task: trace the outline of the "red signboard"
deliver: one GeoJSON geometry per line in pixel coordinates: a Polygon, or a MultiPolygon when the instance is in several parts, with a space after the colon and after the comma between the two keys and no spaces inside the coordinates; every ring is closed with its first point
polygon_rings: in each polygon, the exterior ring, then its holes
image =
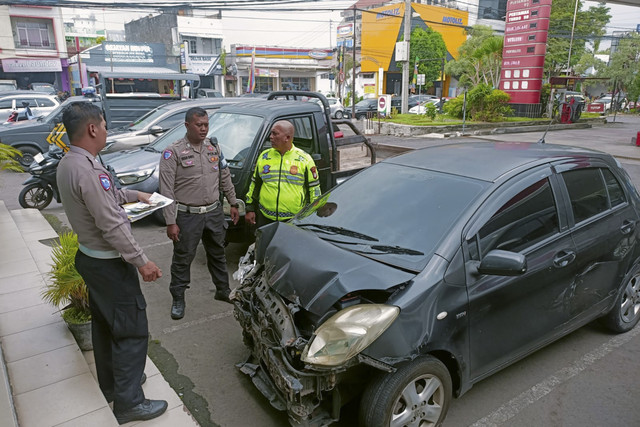
{"type": "Polygon", "coordinates": [[[510,102],[520,104],[538,104],[542,84],[543,70],[547,42],[551,4],[552,0],[508,0],[507,5],[502,70],[499,88],[511,96],[510,102]]]}
{"type": "Polygon", "coordinates": [[[605,104],[601,103],[594,102],[587,105],[587,112],[594,113],[601,113],[605,111],[605,104]]]}

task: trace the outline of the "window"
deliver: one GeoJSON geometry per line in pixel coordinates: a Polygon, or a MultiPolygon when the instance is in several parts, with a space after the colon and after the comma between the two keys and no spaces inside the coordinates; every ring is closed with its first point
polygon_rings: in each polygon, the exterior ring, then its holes
{"type": "Polygon", "coordinates": [[[203,50],[202,54],[219,55],[221,52],[221,39],[202,38],[203,50]]]}
{"type": "Polygon", "coordinates": [[[311,90],[309,78],[301,77],[287,77],[285,78],[281,78],[281,84],[282,90],[302,90],[307,91],[311,90]]]}
{"type": "Polygon", "coordinates": [[[608,209],[608,199],[604,181],[599,168],[584,168],[565,172],[562,174],[569,194],[575,223],[579,223],[608,209]]]}
{"type": "Polygon", "coordinates": [[[196,54],[197,52],[197,48],[196,39],[191,37],[184,37],[183,42],[188,53],[192,54],[196,54]]]}
{"type": "Polygon", "coordinates": [[[559,227],[557,211],[549,180],[545,178],[528,187],[516,195],[503,205],[481,229],[478,234],[479,240],[479,249],[483,257],[491,250],[496,249],[519,252],[559,232],[559,227]]]}
{"type": "Polygon", "coordinates": [[[16,28],[18,39],[18,45],[22,47],[37,47],[52,48],[49,35],[49,28],[47,23],[34,21],[33,22],[27,21],[21,21],[16,23],[16,28]]]}
{"type": "Polygon", "coordinates": [[[535,52],[535,48],[533,47],[528,47],[527,49],[527,53],[533,53],[535,52]]]}
{"type": "Polygon", "coordinates": [[[52,101],[50,99],[44,98],[37,98],[36,100],[38,108],[39,107],[54,107],[56,104],[52,101]]]}
{"type": "Polygon", "coordinates": [[[0,102],[0,109],[10,109],[12,106],[12,100],[10,99],[6,99],[1,101],[0,102]]]}
{"type": "Polygon", "coordinates": [[[295,129],[293,142],[295,146],[311,154],[315,152],[314,134],[311,117],[307,116],[305,117],[299,117],[287,120],[293,123],[295,129]]]}
{"type": "Polygon", "coordinates": [[[162,127],[164,129],[170,129],[179,124],[184,122],[185,120],[185,113],[187,113],[183,111],[172,115],[158,122],[157,125],[158,126],[162,127]]]}
{"type": "Polygon", "coordinates": [[[602,170],[604,177],[609,197],[611,204],[611,208],[627,202],[622,188],[617,180],[610,170],[606,169],[602,170]]]}

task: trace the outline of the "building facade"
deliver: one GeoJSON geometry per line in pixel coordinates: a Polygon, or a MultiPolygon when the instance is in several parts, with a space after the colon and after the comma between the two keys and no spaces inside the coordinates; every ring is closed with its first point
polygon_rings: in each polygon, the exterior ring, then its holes
{"type": "Polygon", "coordinates": [[[0,74],[0,79],[16,80],[17,87],[27,89],[30,83],[40,82],[53,84],[58,90],[69,90],[67,53],[62,15],[59,7],[18,5],[10,6],[0,6],[0,26],[8,30],[2,31],[0,35],[0,63],[2,67],[0,74]]]}

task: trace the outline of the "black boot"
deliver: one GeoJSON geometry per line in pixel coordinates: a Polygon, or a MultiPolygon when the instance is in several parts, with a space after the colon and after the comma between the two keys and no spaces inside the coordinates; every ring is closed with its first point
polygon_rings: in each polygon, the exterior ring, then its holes
{"type": "Polygon", "coordinates": [[[232,303],[229,297],[230,291],[228,290],[217,290],[214,296],[214,299],[226,302],[232,304],[232,303]]]}
{"type": "Polygon", "coordinates": [[[124,424],[131,421],[148,420],[155,418],[163,414],[166,410],[168,406],[167,402],[163,400],[153,400],[145,399],[143,402],[127,410],[123,411],[113,412],[119,424],[124,424]]]}
{"type": "Polygon", "coordinates": [[[171,310],[171,318],[176,320],[184,317],[185,309],[185,301],[184,296],[174,296],[172,305],[171,310]]]}

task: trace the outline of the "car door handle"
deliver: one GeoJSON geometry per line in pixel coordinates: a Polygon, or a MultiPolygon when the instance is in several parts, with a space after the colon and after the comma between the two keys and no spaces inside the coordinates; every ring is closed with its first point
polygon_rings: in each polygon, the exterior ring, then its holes
{"type": "Polygon", "coordinates": [[[575,260],[577,254],[573,251],[569,251],[563,250],[556,254],[553,261],[554,266],[561,268],[565,267],[575,260]]]}
{"type": "Polygon", "coordinates": [[[625,220],[620,228],[621,233],[625,235],[629,234],[633,231],[634,231],[636,225],[636,221],[630,220],[625,220]]]}

